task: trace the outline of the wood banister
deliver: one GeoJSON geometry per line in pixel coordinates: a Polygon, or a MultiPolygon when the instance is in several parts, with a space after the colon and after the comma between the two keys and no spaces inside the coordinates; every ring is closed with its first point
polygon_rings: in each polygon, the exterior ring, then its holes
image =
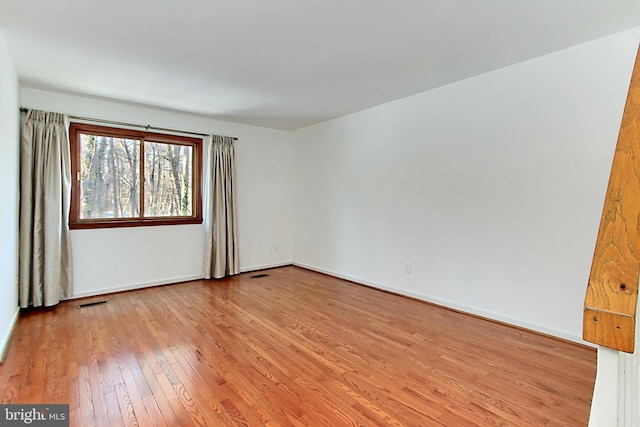
{"type": "Polygon", "coordinates": [[[584,303],[583,337],[586,341],[628,353],[634,353],[638,287],[640,268],[640,48],[639,48],[632,76],[614,157],[584,303]]]}

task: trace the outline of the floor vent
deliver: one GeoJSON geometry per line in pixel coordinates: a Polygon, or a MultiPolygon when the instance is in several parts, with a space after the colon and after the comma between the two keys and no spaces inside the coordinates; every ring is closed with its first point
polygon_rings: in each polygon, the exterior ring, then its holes
{"type": "Polygon", "coordinates": [[[88,302],[90,303],[81,304],[77,306],[78,309],[83,308],[104,304],[108,303],[108,300],[101,300],[103,301],[88,302]]]}
{"type": "Polygon", "coordinates": [[[256,274],[258,275],[254,275],[249,278],[253,279],[262,278],[270,276],[267,274],[256,274]]]}

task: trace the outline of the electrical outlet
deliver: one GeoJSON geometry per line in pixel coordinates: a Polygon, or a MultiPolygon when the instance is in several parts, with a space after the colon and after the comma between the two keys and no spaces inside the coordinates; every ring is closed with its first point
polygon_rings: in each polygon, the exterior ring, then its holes
{"type": "Polygon", "coordinates": [[[274,252],[279,252],[279,246],[280,245],[276,244],[274,246],[274,252]]]}
{"type": "Polygon", "coordinates": [[[405,266],[404,271],[405,273],[410,274],[412,273],[412,264],[408,262],[406,262],[404,268],[405,266]]]}

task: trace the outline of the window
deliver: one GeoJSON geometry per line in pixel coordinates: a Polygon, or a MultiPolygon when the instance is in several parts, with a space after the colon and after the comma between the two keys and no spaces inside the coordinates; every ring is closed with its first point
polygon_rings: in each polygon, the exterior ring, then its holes
{"type": "Polygon", "coordinates": [[[71,229],[202,223],[200,184],[202,145],[202,139],[74,123],[70,127],[72,182],[70,225],[71,229]]]}

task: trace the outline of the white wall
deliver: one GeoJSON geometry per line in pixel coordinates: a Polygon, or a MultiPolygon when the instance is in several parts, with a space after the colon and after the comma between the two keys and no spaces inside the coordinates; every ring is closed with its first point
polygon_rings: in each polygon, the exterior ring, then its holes
{"type": "MultiPolygon", "coordinates": [[[[245,270],[290,263],[292,259],[291,244],[291,162],[292,149],[291,133],[219,121],[197,116],[90,98],[28,88],[22,88],[22,106],[65,113],[78,116],[97,118],[197,132],[236,136],[236,153],[240,263],[241,269],[245,270]]],[[[203,229],[201,225],[183,225],[72,231],[72,245],[75,281],[74,296],[83,296],[151,285],[177,282],[202,277],[203,247],[203,229]]]]}
{"type": "Polygon", "coordinates": [[[297,131],[294,152],[294,263],[580,342],[583,301],[611,163],[640,32],[638,28],[297,131]],[[411,275],[404,272],[406,262],[413,264],[411,275]]]}
{"type": "Polygon", "coordinates": [[[18,226],[18,214],[19,200],[18,196],[19,180],[19,144],[18,140],[19,118],[19,100],[18,81],[14,66],[4,42],[0,34],[0,150],[2,154],[0,160],[0,215],[0,360],[18,313],[17,288],[18,254],[17,246],[18,226]]]}

